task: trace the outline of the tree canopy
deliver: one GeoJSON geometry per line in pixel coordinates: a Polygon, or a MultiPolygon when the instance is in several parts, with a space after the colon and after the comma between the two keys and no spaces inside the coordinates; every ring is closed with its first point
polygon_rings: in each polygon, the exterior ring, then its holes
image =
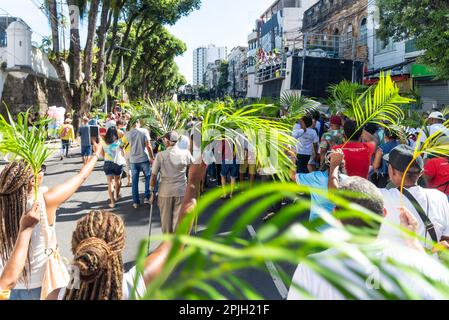
{"type": "Polygon", "coordinates": [[[67,53],[59,45],[59,32],[64,20],[56,0],[45,0],[52,33],[52,58],[61,80],[61,87],[67,106],[75,111],[76,120],[83,113],[90,110],[93,102],[98,103],[102,96],[99,92],[106,90],[116,96],[120,87],[124,86],[134,98],[151,95],[153,99],[165,98],[178,85],[184,84],[185,80],[179,73],[173,58],[185,51],[185,45],[169,33],[163,26],[174,24],[182,17],[199,8],[201,0],[67,0],[71,20],[70,37],[70,46],[67,53]],[[84,48],[81,47],[79,25],[81,21],[87,22],[87,40],[84,48]],[[63,62],[68,63],[70,70],[70,81],[66,82],[63,62]],[[126,71],[122,72],[121,63],[123,57],[126,71]]]}
{"type": "Polygon", "coordinates": [[[449,1],[445,0],[378,0],[378,4],[380,11],[380,18],[381,26],[379,34],[381,39],[385,40],[391,37],[396,41],[412,39],[416,39],[416,48],[420,50],[425,50],[424,54],[419,61],[433,68],[439,78],[449,79],[449,1]]]}

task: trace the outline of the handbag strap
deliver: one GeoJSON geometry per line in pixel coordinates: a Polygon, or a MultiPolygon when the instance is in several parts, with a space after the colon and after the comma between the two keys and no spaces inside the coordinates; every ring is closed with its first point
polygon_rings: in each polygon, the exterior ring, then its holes
{"type": "MultiPolygon", "coordinates": [[[[438,238],[435,229],[434,225],[429,218],[422,207],[418,202],[408,190],[404,188],[403,193],[411,203],[412,204],[419,215],[421,219],[424,224],[426,232],[428,232],[432,240],[436,243],[438,243],[438,238]]],[[[429,202],[427,198],[427,203],[429,202]]]]}
{"type": "Polygon", "coordinates": [[[55,239],[54,228],[52,233],[51,231],[48,222],[45,204],[45,201],[43,197],[43,193],[39,191],[38,199],[37,201],[41,204],[40,208],[40,222],[39,220],[41,233],[43,234],[44,238],[45,251],[46,255],[49,255],[56,249],[57,245],[55,239]]]}

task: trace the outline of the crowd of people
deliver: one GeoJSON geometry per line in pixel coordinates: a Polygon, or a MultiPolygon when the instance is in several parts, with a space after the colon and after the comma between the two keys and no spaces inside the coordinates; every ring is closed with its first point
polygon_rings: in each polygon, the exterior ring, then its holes
{"type": "MultiPolygon", "coordinates": [[[[80,270],[79,287],[70,286],[66,280],[67,270],[53,270],[53,286],[49,285],[48,263],[60,260],[55,232],[57,208],[74,194],[92,172],[100,158],[104,159],[103,169],[107,181],[110,208],[114,208],[121,197],[122,179],[126,177],[132,189],[132,204],[135,209],[141,207],[142,199],[139,190],[140,172],[144,177],[143,205],[158,205],[161,217],[161,225],[163,233],[173,233],[196,204],[198,194],[208,185],[223,187],[223,199],[232,198],[236,190],[243,191],[247,185],[252,186],[259,180],[263,182],[274,180],[278,168],[262,166],[256,155],[254,147],[245,142],[242,156],[230,140],[217,141],[204,155],[200,165],[193,158],[193,130],[201,125],[201,118],[190,117],[185,136],[173,130],[160,137],[152,137],[139,119],[125,114],[110,114],[104,123],[86,114],[81,119],[81,123],[76,133],[69,117],[58,130],[61,141],[61,159],[69,156],[70,146],[79,136],[83,166],[80,172],[67,181],[50,189],[44,186],[45,166],[41,171],[38,181],[39,191],[36,202],[34,198],[34,179],[28,166],[20,161],[11,162],[0,172],[0,265],[2,271],[0,279],[0,298],[73,300],[98,299],[129,299],[133,296],[132,289],[137,282],[136,298],[143,297],[147,285],[161,272],[172,244],[164,241],[145,261],[145,273],[139,276],[134,268],[125,274],[122,260],[125,228],[123,221],[116,214],[103,210],[92,211],[79,220],[72,237],[73,265],[80,270]]],[[[401,225],[425,239],[430,239],[439,244],[439,248],[449,248],[449,158],[416,157],[412,145],[418,137],[425,140],[425,135],[411,132],[407,139],[400,139],[397,132],[372,124],[360,129],[355,121],[341,115],[326,116],[317,112],[300,117],[292,129],[292,135],[297,141],[290,154],[295,167],[291,172],[291,179],[299,185],[324,190],[340,189],[365,194],[363,199],[343,195],[350,201],[356,203],[385,218],[385,223],[378,227],[379,238],[394,244],[404,244],[410,251],[391,251],[387,253],[401,256],[405,262],[426,273],[433,266],[424,248],[433,249],[426,241],[420,242],[409,240],[389,224],[401,225]]],[[[341,295],[308,267],[300,264],[294,275],[288,299],[303,298],[302,291],[296,289],[296,285],[304,288],[315,297],[320,299],[341,299],[341,295]]],[[[331,200],[312,192],[309,220],[317,223],[317,230],[324,233],[330,229],[325,217],[339,210],[331,200]]],[[[428,135],[443,130],[444,117],[439,111],[428,115],[428,135]]],[[[428,288],[416,287],[416,292],[424,298],[439,298],[428,288]]],[[[267,221],[279,211],[284,203],[280,202],[272,205],[263,221],[267,221]]],[[[325,251],[313,257],[324,263],[337,253],[325,251]]],[[[359,227],[366,226],[365,221],[343,219],[341,223],[359,227]]],[[[442,272],[430,275],[449,285],[449,279],[442,272]]],[[[346,270],[343,264],[334,264],[331,268],[346,270]]]]}

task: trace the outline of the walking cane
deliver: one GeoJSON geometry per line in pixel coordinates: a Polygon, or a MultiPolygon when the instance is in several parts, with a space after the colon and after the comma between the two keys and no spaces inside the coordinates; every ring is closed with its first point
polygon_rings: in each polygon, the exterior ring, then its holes
{"type": "Polygon", "coordinates": [[[152,204],[151,202],[150,209],[149,226],[149,233],[148,246],[147,251],[149,255],[150,252],[151,237],[152,227],[152,216],[153,214],[154,200],[152,204]]]}

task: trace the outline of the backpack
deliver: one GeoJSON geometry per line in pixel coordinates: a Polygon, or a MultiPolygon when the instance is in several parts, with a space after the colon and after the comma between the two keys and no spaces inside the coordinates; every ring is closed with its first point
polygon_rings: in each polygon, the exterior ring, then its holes
{"type": "Polygon", "coordinates": [[[65,137],[68,133],[70,129],[70,128],[66,126],[62,131],[60,135],[61,137],[65,137]]]}

